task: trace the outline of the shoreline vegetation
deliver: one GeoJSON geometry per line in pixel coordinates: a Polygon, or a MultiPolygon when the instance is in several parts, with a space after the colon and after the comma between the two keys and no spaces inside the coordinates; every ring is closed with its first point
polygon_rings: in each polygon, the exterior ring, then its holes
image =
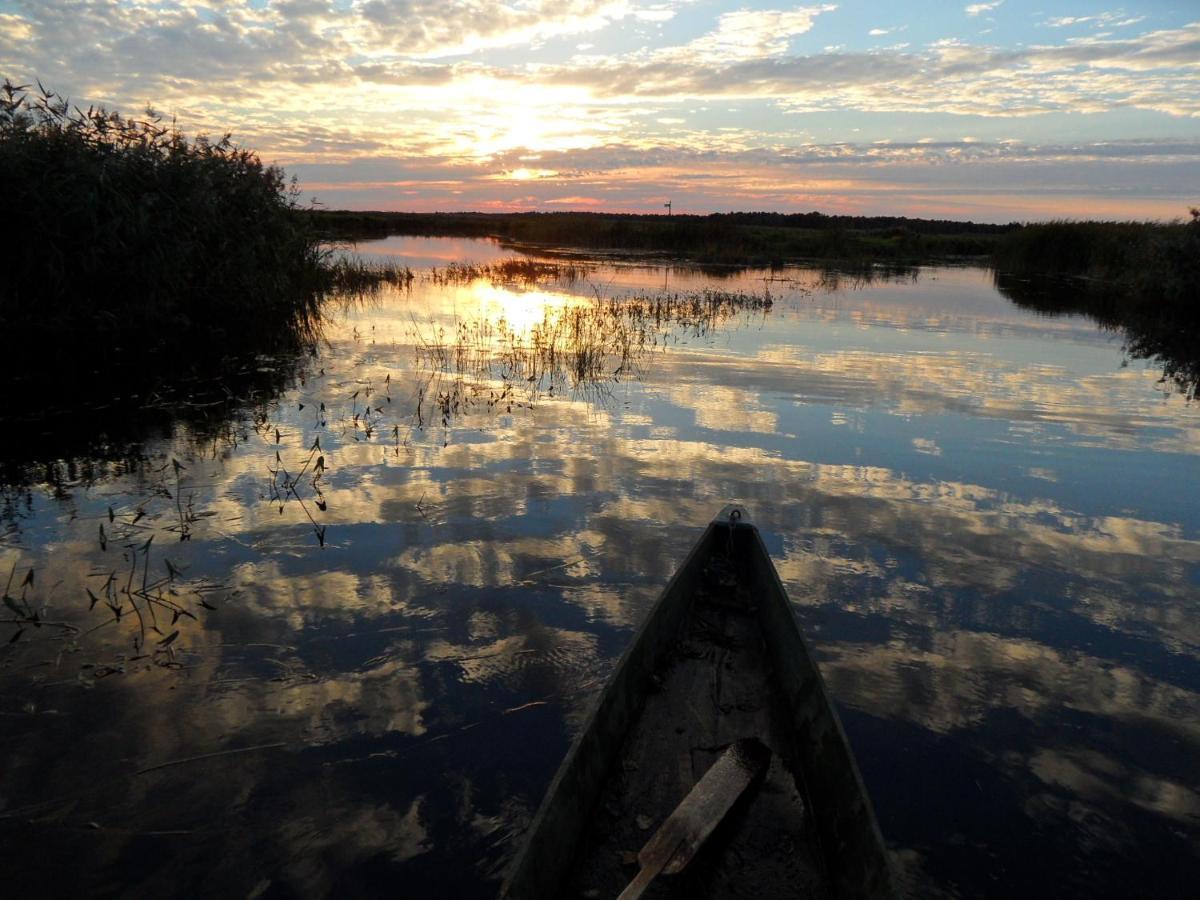
{"type": "Polygon", "coordinates": [[[491,237],[510,249],[571,258],[574,250],[606,252],[619,258],[730,268],[806,264],[868,275],[932,264],[972,264],[991,268],[999,291],[1016,303],[1048,315],[1084,314],[1104,328],[1124,333],[1126,355],[1138,359],[1155,359],[1163,365],[1163,379],[1192,401],[1200,390],[1200,211],[1191,209],[1190,220],[1170,223],[1070,221],[1000,225],[883,217],[828,216],[821,214],[735,213],[706,216],[620,215],[597,213],[421,213],[305,211],[315,231],[330,239],[352,241],[393,235],[491,237]]]}
{"type": "Polygon", "coordinates": [[[81,109],[43,87],[34,92],[6,81],[0,91],[0,187],[9,235],[19,235],[23,248],[11,248],[0,274],[0,318],[11,336],[8,352],[72,368],[79,362],[91,370],[124,361],[144,365],[166,357],[172,365],[247,352],[270,352],[308,347],[317,333],[321,302],[338,273],[326,266],[320,246],[297,213],[296,193],[279,168],[264,165],[254,152],[235,145],[228,139],[189,138],[148,108],[143,118],[127,118],[100,108],[81,109]]]}
{"type": "Polygon", "coordinates": [[[1200,397],[1200,209],[1191,209],[1188,223],[1155,224],[1106,222],[1056,222],[1027,226],[1005,238],[992,263],[997,290],[1018,305],[1050,316],[1085,314],[1105,329],[1122,334],[1126,358],[1154,360],[1163,367],[1162,382],[1185,396],[1190,403],[1200,397]]]}
{"type": "MultiPolygon", "coordinates": [[[[369,264],[331,251],[307,224],[284,172],[228,139],[189,138],[148,108],[142,117],[127,117],[97,107],[79,108],[40,84],[34,89],[4,81],[0,89],[0,191],[10,243],[0,273],[0,325],[6,337],[7,395],[0,422],[41,422],[48,447],[70,442],[120,442],[135,419],[149,432],[181,419],[200,432],[220,427],[240,399],[267,397],[289,383],[320,339],[326,301],[376,293],[382,285],[412,282],[408,268],[369,264]]],[[[26,456],[42,431],[26,427],[20,455],[26,456]]]]}
{"type": "Polygon", "coordinates": [[[992,255],[991,266],[999,273],[1022,277],[1039,276],[1079,278],[1082,287],[1107,295],[1106,303],[1126,301],[1137,303],[1148,299],[1196,304],[1200,299],[1200,208],[1192,208],[1189,222],[1159,223],[1134,222],[1062,221],[1026,225],[1005,234],[992,255]]]}
{"type": "Polygon", "coordinates": [[[681,260],[704,266],[775,267],[800,262],[919,264],[937,261],[986,261],[1005,232],[1021,226],[887,217],[830,216],[817,212],[789,214],[765,212],[718,213],[709,215],[620,214],[587,212],[455,213],[424,213],[334,210],[306,210],[305,214],[313,230],[330,240],[359,241],[395,235],[442,237],[494,238],[516,249],[529,246],[541,253],[568,253],[573,250],[604,251],[655,259],[681,260]]]}
{"type": "Polygon", "coordinates": [[[1174,301],[1195,297],[1200,286],[1200,209],[1191,209],[1189,221],[1155,222],[1058,221],[999,225],[899,217],[831,216],[816,212],[790,214],[761,212],[720,213],[708,215],[619,214],[586,212],[426,213],[308,209],[302,212],[313,230],[327,240],[353,243],[395,235],[437,237],[494,238],[513,250],[530,249],[544,255],[571,255],[573,251],[603,251],[628,258],[692,263],[699,266],[778,267],[790,264],[829,264],[855,268],[939,264],[973,264],[1016,275],[1078,278],[1117,292],[1174,301]]]}

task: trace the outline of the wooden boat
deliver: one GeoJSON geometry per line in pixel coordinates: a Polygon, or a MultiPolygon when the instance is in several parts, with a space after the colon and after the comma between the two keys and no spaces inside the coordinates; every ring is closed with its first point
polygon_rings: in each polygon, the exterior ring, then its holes
{"type": "Polygon", "coordinates": [[[638,853],[683,800],[727,746],[754,737],[772,751],[763,775],[738,798],[681,873],[655,877],[645,897],[891,897],[894,891],[886,852],[856,762],[759,532],[740,507],[727,507],[707,528],[638,631],[553,780],[500,894],[506,898],[617,898],[639,873],[638,853]]]}

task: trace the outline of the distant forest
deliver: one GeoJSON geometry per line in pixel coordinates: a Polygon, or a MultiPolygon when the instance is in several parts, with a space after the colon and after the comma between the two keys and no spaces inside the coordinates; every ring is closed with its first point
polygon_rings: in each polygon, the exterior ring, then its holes
{"type": "Polygon", "coordinates": [[[330,239],[353,240],[397,234],[435,236],[495,237],[515,243],[537,244],[543,247],[601,249],[675,256],[706,264],[771,265],[802,259],[900,262],[909,263],[990,256],[1000,236],[1022,226],[888,217],[831,216],[817,212],[799,213],[745,212],[704,215],[658,215],[579,212],[479,213],[423,213],[312,210],[307,213],[315,230],[330,239]]]}
{"type": "Polygon", "coordinates": [[[312,212],[316,223],[333,228],[394,233],[412,233],[397,229],[420,228],[451,228],[480,233],[506,230],[520,222],[536,222],[538,230],[545,228],[574,227],[613,222],[686,226],[704,222],[717,227],[725,225],[816,230],[847,230],[867,232],[907,231],[918,234],[1001,234],[1020,227],[1019,223],[999,225],[938,219],[924,219],[899,216],[864,216],[830,215],[819,212],[789,213],[759,211],[719,213],[705,215],[677,214],[673,215],[625,213],[563,212],[483,213],[479,212],[417,213],[382,211],[317,211],[312,212]]]}

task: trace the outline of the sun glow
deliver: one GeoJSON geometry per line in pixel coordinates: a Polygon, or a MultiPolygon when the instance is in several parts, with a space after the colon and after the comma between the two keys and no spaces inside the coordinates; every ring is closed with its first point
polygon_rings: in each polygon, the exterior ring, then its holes
{"type": "Polygon", "coordinates": [[[575,150],[598,146],[620,133],[624,123],[624,115],[595,105],[593,95],[583,87],[516,82],[511,79],[473,75],[442,89],[440,101],[447,118],[441,130],[445,136],[448,150],[457,156],[476,159],[487,158],[513,150],[548,152],[575,150]]]}
{"type": "Polygon", "coordinates": [[[571,307],[586,305],[585,298],[543,290],[530,290],[524,291],[483,281],[477,281],[464,288],[462,297],[463,305],[477,304],[480,316],[484,321],[503,322],[505,327],[497,330],[519,340],[528,339],[536,327],[546,323],[552,323],[558,314],[571,307]]]}
{"type": "Polygon", "coordinates": [[[962,32],[963,6],[952,4],[895,45],[877,40],[904,30],[890,10],[772,3],[701,4],[672,0],[529,0],[495,3],[388,0],[289,3],[260,0],[115,0],[87,4],[86,40],[74,0],[0,2],[0,68],[20,83],[43,82],[86,107],[92,102],[135,115],[150,100],[186,133],[224,134],[285,169],[325,207],[422,211],[570,209],[659,213],[670,197],[678,214],[763,209],[920,216],[936,201],[963,217],[1005,222],[1036,217],[1186,217],[1189,200],[1179,195],[1200,158],[1200,88],[1195,49],[1200,27],[1186,2],[1150,15],[1144,0],[1119,15],[1031,17],[998,3],[970,4],[1008,19],[1003,29],[962,32]],[[1070,184],[1073,194],[1043,190],[1051,183],[1070,184]]]}
{"type": "Polygon", "coordinates": [[[488,177],[493,180],[516,181],[532,181],[557,177],[559,172],[548,169],[533,169],[525,167],[521,167],[488,177]]]}

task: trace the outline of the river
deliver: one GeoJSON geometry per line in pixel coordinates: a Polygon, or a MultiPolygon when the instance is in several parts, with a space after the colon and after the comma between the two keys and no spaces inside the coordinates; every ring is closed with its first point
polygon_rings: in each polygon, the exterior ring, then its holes
{"type": "Polygon", "coordinates": [[[97,434],[90,451],[52,451],[4,470],[0,578],[9,581],[0,626],[0,853],[10,888],[22,895],[492,897],[557,764],[638,623],[708,520],[730,499],[746,504],[760,527],[839,710],[902,882],[920,897],[1181,895],[1200,857],[1200,409],[1162,379],[1161,364],[1125,358],[1121,337],[1080,316],[1045,317],[1013,305],[983,268],[930,267],[869,277],[798,269],[710,272],[625,260],[578,258],[506,279],[487,269],[514,254],[488,241],[393,238],[357,249],[412,266],[412,286],[330,308],[321,346],[304,360],[256,360],[257,369],[285,371],[278,384],[212,419],[183,416],[119,441],[97,434]]]}

